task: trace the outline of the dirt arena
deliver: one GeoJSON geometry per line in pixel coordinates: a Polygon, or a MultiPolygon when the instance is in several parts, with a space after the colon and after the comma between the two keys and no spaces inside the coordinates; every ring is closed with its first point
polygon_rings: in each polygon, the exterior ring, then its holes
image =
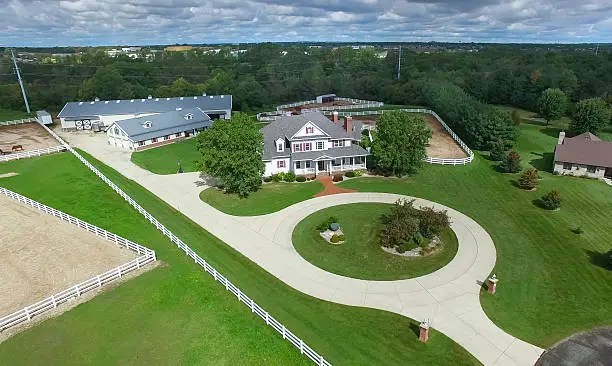
{"type": "MultiPolygon", "coordinates": [[[[464,158],[468,156],[462,149],[453,139],[439,122],[430,114],[417,114],[423,117],[428,124],[432,131],[432,136],[429,141],[429,145],[427,148],[427,153],[429,157],[438,158],[464,158]]],[[[353,120],[358,120],[363,121],[364,125],[374,126],[376,120],[380,116],[376,115],[370,116],[355,116],[353,120]]]]}
{"type": "Polygon", "coordinates": [[[11,151],[12,146],[17,145],[23,145],[23,151],[29,151],[44,148],[53,147],[60,144],[37,123],[26,123],[17,125],[0,126],[0,149],[3,151],[11,151]]]}
{"type": "Polygon", "coordinates": [[[2,232],[0,236],[0,295],[0,316],[4,316],[101,273],[114,268],[135,258],[137,254],[98,237],[75,226],[4,196],[0,194],[0,222],[2,222],[2,232]]]}

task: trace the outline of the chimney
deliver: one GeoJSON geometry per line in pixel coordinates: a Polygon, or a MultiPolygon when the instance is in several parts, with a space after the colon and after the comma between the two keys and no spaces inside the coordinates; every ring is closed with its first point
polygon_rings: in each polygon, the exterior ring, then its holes
{"type": "Polygon", "coordinates": [[[152,95],[148,95],[148,99],[152,99],[152,95]]]}
{"type": "Polygon", "coordinates": [[[353,132],[352,117],[350,116],[346,116],[345,119],[344,127],[346,131],[350,133],[353,132]]]}
{"type": "Polygon", "coordinates": [[[565,132],[563,131],[562,131],[559,133],[558,144],[562,144],[564,140],[565,136],[565,132]]]}
{"type": "Polygon", "coordinates": [[[335,111],[333,113],[333,122],[334,124],[338,124],[339,120],[338,113],[339,112],[335,111]]]}

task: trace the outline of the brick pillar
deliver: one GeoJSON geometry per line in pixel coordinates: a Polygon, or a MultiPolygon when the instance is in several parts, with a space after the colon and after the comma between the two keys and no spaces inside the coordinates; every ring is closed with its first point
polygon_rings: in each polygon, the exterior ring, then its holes
{"type": "Polygon", "coordinates": [[[420,330],[419,340],[422,342],[426,342],[428,341],[429,331],[429,323],[426,321],[422,321],[419,326],[420,330]]]}
{"type": "Polygon", "coordinates": [[[335,111],[333,113],[333,122],[334,124],[338,124],[339,120],[338,113],[339,112],[335,111]]]}
{"type": "Polygon", "coordinates": [[[495,273],[493,276],[488,279],[489,283],[488,288],[488,293],[493,294],[497,293],[496,292],[496,288],[497,282],[500,280],[496,277],[495,273]]]}

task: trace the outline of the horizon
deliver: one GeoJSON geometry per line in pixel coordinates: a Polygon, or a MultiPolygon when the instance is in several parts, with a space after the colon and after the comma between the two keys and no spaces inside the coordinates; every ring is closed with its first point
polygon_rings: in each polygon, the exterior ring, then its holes
{"type": "Polygon", "coordinates": [[[239,2],[223,0],[196,2],[189,0],[155,0],[125,3],[118,0],[78,0],[72,1],[10,0],[0,15],[2,39],[5,47],[97,47],[117,45],[230,44],[285,43],[346,43],[411,42],[518,44],[591,44],[609,42],[612,38],[612,5],[600,0],[586,0],[579,4],[569,0],[516,0],[508,2],[497,0],[459,1],[439,0],[395,2],[390,0],[316,1],[306,4],[293,0],[276,0],[263,2],[256,0],[239,2]]]}

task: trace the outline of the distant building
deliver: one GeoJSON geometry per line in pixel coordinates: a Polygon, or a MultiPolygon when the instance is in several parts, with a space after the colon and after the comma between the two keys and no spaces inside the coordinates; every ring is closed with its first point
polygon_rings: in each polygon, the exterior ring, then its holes
{"type": "Polygon", "coordinates": [[[98,100],[87,102],[71,102],[66,104],[58,115],[61,121],[62,129],[67,131],[86,130],[105,130],[116,121],[154,115],[167,112],[198,108],[212,119],[231,119],[232,95],[216,95],[214,96],[196,96],[165,98],[154,98],[123,100],[110,100],[102,101],[98,100]]]}
{"type": "Polygon", "coordinates": [[[566,138],[564,132],[560,132],[554,155],[554,164],[553,171],[557,174],[583,176],[594,178],[608,178],[612,179],[612,142],[603,141],[595,135],[588,132],[571,138],[566,138]]]}
{"type": "Polygon", "coordinates": [[[170,144],[196,135],[200,132],[206,130],[212,123],[211,118],[198,108],[178,110],[158,114],[116,121],[107,130],[108,143],[113,146],[134,151],[170,144]]]}
{"type": "Polygon", "coordinates": [[[193,49],[193,46],[186,45],[184,46],[169,46],[163,49],[167,52],[172,52],[189,51],[193,49]]]}
{"type": "Polygon", "coordinates": [[[37,118],[40,123],[47,125],[49,125],[53,123],[51,115],[47,112],[42,110],[36,112],[37,118]]]}

